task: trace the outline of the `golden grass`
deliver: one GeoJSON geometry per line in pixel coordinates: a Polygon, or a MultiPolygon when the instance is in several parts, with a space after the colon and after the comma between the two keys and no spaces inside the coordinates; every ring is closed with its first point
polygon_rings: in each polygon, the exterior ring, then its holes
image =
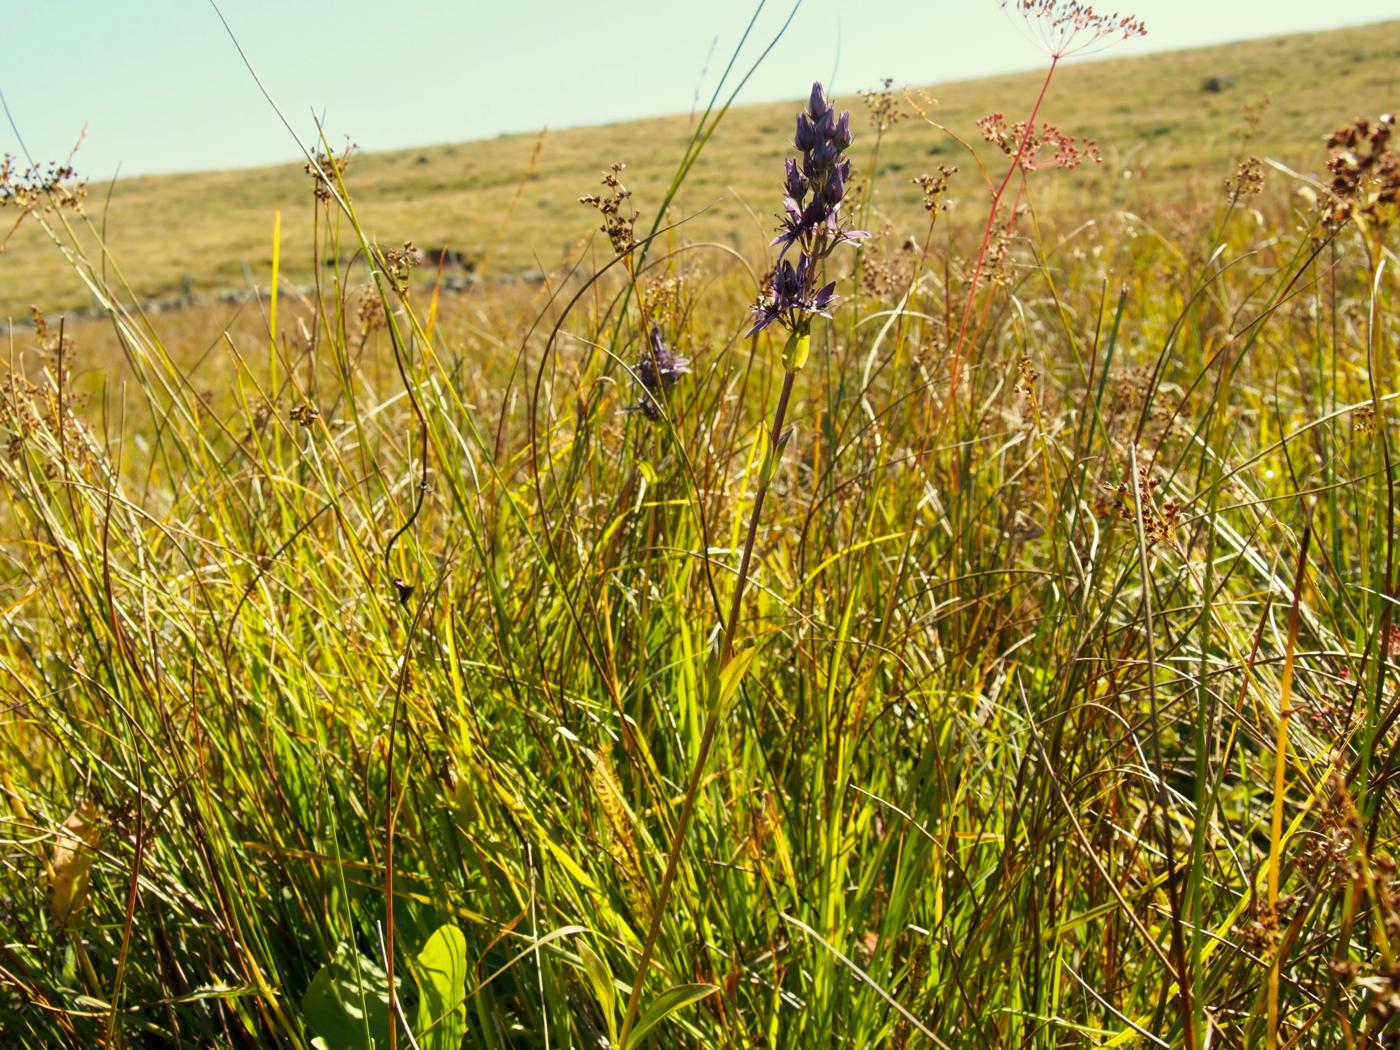
{"type": "MultiPolygon", "coordinates": [[[[1360,113],[1377,113],[1396,106],[1400,20],[1381,24],[1138,57],[1075,63],[1062,70],[1044,116],[1069,132],[1098,138],[1105,163],[1053,180],[1040,205],[1063,214],[1141,199],[1144,188],[1159,201],[1188,205],[1206,196],[1212,202],[1238,151],[1245,107],[1269,98],[1251,151],[1318,172],[1320,135],[1360,113]],[[1226,91],[1203,91],[1206,78],[1234,77],[1226,91]]],[[[480,258],[491,248],[489,268],[497,274],[553,268],[568,248],[593,233],[597,217],[576,199],[596,188],[600,167],[614,159],[627,162],[625,177],[645,218],[656,205],[690,134],[690,118],[675,116],[547,133],[532,171],[538,134],[356,156],[347,175],[369,231],[385,244],[451,245],[480,258]]],[[[111,187],[91,186],[87,211],[105,222],[108,245],[139,297],[175,296],[186,275],[200,293],[266,283],[271,266],[273,213],[282,211],[283,275],[292,282],[309,281],[313,197],[300,163],[273,167],[122,179],[111,187]]],[[[784,102],[738,108],[729,114],[675,202],[673,219],[693,216],[681,232],[687,240],[718,240],[754,251],[770,237],[773,190],[794,105],[784,102]]],[[[895,127],[883,144],[872,226],[886,214],[917,223],[915,176],[942,163],[962,165],[952,197],[976,198],[973,166],[948,137],[916,117],[895,127]]],[[[0,318],[24,316],[32,303],[52,311],[87,305],[88,293],[34,224],[25,224],[0,257],[0,318]]],[[[1042,74],[1032,72],[929,87],[935,119],[968,140],[977,138],[975,118],[999,108],[1013,114],[1042,74]]],[[[853,110],[859,159],[873,142],[859,98],[848,92],[839,101],[853,110]]]]}

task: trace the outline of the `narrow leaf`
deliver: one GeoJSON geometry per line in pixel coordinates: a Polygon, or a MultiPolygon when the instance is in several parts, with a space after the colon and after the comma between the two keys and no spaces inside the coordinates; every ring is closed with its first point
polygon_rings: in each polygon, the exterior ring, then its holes
{"type": "Polygon", "coordinates": [[[609,1044],[616,1044],[616,992],[611,973],[605,961],[585,942],[580,939],[578,949],[609,1031],[609,1044]]]}
{"type": "Polygon", "coordinates": [[[686,984],[673,987],[660,995],[643,1011],[631,1036],[631,1045],[637,1045],[650,1030],[672,1014],[686,1006],[706,997],[719,989],[713,984],[686,984]]]}
{"type": "Polygon", "coordinates": [[[729,661],[720,672],[719,689],[719,708],[722,712],[732,699],[753,661],[756,654],[756,649],[750,648],[733,655],[729,661]]]}

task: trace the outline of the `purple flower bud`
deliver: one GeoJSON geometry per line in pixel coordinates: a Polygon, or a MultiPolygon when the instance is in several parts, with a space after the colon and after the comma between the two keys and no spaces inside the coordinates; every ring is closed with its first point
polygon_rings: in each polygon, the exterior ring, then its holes
{"type": "Polygon", "coordinates": [[[840,203],[846,192],[846,174],[849,170],[849,165],[836,165],[831,171],[822,190],[822,199],[826,205],[833,208],[840,203]]]}
{"type": "Polygon", "coordinates": [[[806,255],[801,255],[796,269],[788,259],[783,259],[775,270],[772,285],[774,298],[780,302],[789,305],[800,297],[802,272],[805,265],[806,255]]]}
{"type": "Polygon", "coordinates": [[[852,142],[852,135],[850,129],[850,119],[849,112],[843,111],[836,123],[832,140],[841,151],[849,148],[852,142]]]}
{"type": "Polygon", "coordinates": [[[796,119],[796,132],[794,138],[794,147],[804,153],[817,145],[820,140],[811,120],[805,113],[799,113],[796,119]]]}
{"type": "Polygon", "coordinates": [[[807,179],[801,174],[795,161],[791,159],[785,160],[786,172],[785,188],[788,198],[800,202],[805,195],[809,184],[807,179]]]}
{"type": "Polygon", "coordinates": [[[808,111],[814,120],[823,116],[829,109],[827,98],[823,87],[820,82],[815,82],[812,87],[808,105],[808,111]]]}
{"type": "Polygon", "coordinates": [[[840,151],[834,143],[823,141],[817,144],[809,153],[813,168],[818,171],[832,166],[840,157],[840,151]]]}
{"type": "Polygon", "coordinates": [[[689,359],[676,354],[663,340],[657,326],[653,325],[650,334],[650,347],[643,354],[635,369],[638,380],[648,391],[675,386],[682,376],[691,372],[689,359]]]}

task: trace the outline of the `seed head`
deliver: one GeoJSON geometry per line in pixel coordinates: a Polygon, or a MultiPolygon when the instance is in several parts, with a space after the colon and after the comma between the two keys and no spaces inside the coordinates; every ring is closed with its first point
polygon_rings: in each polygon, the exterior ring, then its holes
{"type": "Polygon", "coordinates": [[[1097,49],[1117,39],[1128,40],[1147,34],[1145,24],[1136,17],[1115,13],[1101,14],[1090,5],[1071,0],[1002,0],[1002,7],[1017,12],[1036,35],[1041,46],[1056,59],[1097,49]]]}

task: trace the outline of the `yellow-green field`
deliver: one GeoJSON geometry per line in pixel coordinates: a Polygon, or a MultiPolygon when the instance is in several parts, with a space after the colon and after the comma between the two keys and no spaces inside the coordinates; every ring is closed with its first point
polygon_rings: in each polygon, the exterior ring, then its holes
{"type": "MultiPolygon", "coordinates": [[[[1400,93],[1400,20],[1383,24],[1133,58],[1074,63],[1062,70],[1045,115],[1071,133],[1098,138],[1105,162],[1054,181],[1038,202],[1061,213],[1147,201],[1191,207],[1213,196],[1239,153],[1244,111],[1266,100],[1251,151],[1318,174],[1318,145],[1324,132],[1353,116],[1396,108],[1400,93]],[[1234,78],[1223,92],[1202,90],[1211,77],[1234,78]]],[[[673,117],[359,156],[347,175],[369,233],[381,243],[455,247],[484,262],[489,273],[548,272],[597,225],[576,198],[595,189],[601,168],[620,160],[640,210],[654,210],[692,128],[689,118],[673,117]]],[[[270,269],[274,211],[282,212],[286,277],[301,284],[311,279],[311,196],[300,163],[268,168],[126,179],[116,183],[107,209],[107,186],[90,186],[89,212],[104,216],[108,246],[139,298],[180,295],[185,274],[200,293],[247,287],[244,265],[263,286],[270,269]]],[[[751,252],[772,238],[772,177],[790,138],[791,104],[779,103],[731,110],[685,185],[671,216],[688,221],[678,235],[691,240],[716,239],[751,252]]],[[[952,196],[976,199],[974,175],[955,143],[917,118],[896,126],[884,143],[875,203],[901,234],[918,232],[916,176],[946,162],[964,169],[952,196]]],[[[32,304],[51,311],[90,304],[90,296],[33,227],[20,231],[0,259],[0,317],[25,317],[32,304]]],[[[990,111],[1014,112],[1038,82],[1038,72],[924,88],[937,103],[929,115],[962,137],[981,145],[973,121],[990,111]]],[[[861,123],[862,99],[852,94],[841,99],[861,123]]],[[[338,149],[355,128],[335,128],[329,143],[338,149]]],[[[974,222],[975,199],[958,213],[974,222]]]]}

